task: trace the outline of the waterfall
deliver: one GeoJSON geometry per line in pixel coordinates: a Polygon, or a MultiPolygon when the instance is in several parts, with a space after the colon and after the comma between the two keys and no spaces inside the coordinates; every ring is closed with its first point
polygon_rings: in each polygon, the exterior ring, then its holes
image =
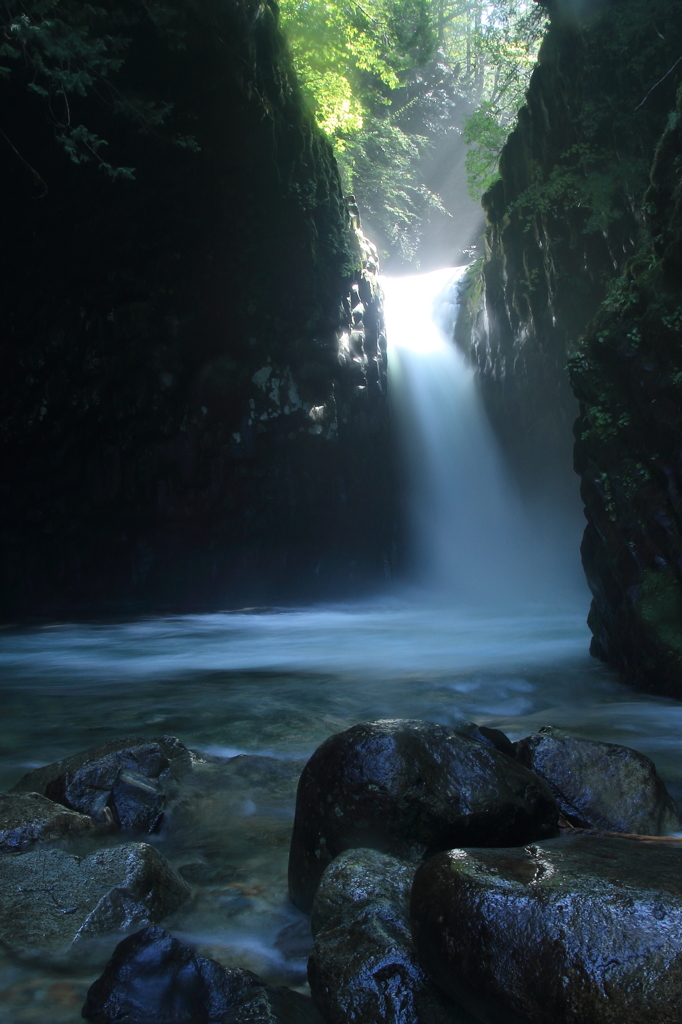
{"type": "Polygon", "coordinates": [[[502,458],[483,409],[473,370],[450,339],[457,310],[457,284],[466,266],[410,277],[384,278],[391,392],[406,469],[408,516],[412,532],[411,555],[411,578],[429,590],[466,602],[502,602],[534,596],[532,539],[518,494],[506,472],[502,458]]]}

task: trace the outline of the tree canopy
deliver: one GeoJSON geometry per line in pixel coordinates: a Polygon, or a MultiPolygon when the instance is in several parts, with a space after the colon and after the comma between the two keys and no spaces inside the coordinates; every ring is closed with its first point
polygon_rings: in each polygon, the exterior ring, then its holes
{"type": "Polygon", "coordinates": [[[334,144],[347,189],[357,193],[363,207],[379,222],[386,237],[409,259],[415,236],[409,231],[430,208],[439,208],[441,199],[424,183],[423,159],[439,136],[459,132],[469,147],[466,166],[470,194],[478,198],[496,178],[498,155],[516,119],[545,26],[543,10],[531,0],[280,0],[282,20],[291,45],[297,72],[320,127],[334,144]]]}
{"type": "MultiPolygon", "coordinates": [[[[414,255],[419,223],[433,210],[443,210],[441,199],[425,172],[425,163],[438,140],[458,134],[469,147],[466,166],[470,193],[477,198],[495,180],[498,156],[519,109],[544,27],[542,8],[532,0],[280,0],[281,19],[305,96],[319,126],[333,144],[347,191],[354,192],[391,249],[409,262],[414,255]]],[[[173,108],[164,96],[143,95],[121,87],[120,71],[126,63],[132,30],[143,23],[170,48],[183,48],[187,21],[198,0],[0,0],[0,77],[27,90],[34,96],[43,131],[47,129],[72,162],[97,164],[111,178],[132,178],[135,169],[125,165],[91,116],[94,103],[177,146],[197,148],[193,136],[173,131],[173,108]]],[[[0,121],[0,137],[33,176],[40,192],[48,187],[8,124],[0,121]]],[[[212,0],[218,7],[229,0],[212,0]]]]}

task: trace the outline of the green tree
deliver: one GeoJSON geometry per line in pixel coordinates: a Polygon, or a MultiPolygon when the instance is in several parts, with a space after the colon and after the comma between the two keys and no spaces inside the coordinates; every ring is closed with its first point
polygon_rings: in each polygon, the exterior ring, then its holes
{"type": "MultiPolygon", "coordinates": [[[[57,142],[74,163],[95,162],[110,178],[132,178],[135,169],[114,164],[105,157],[107,141],[80,121],[76,113],[79,98],[94,97],[112,111],[134,121],[142,130],[156,130],[167,118],[172,108],[170,104],[126,94],[117,87],[116,76],[124,64],[129,40],[126,34],[135,24],[146,21],[165,34],[172,45],[181,45],[183,35],[178,10],[162,0],[150,0],[125,7],[110,3],[99,5],[73,0],[0,0],[0,77],[20,82],[41,102],[46,124],[50,127],[57,142]]],[[[47,188],[39,173],[28,161],[5,132],[0,121],[0,134],[17,158],[21,160],[42,188],[47,188]]],[[[171,141],[182,146],[196,149],[196,142],[189,136],[178,136],[171,141]]]]}
{"type": "Polygon", "coordinates": [[[296,68],[320,127],[332,139],[348,191],[354,191],[394,249],[409,261],[418,243],[418,225],[430,208],[442,208],[441,199],[424,182],[424,159],[437,138],[459,130],[471,147],[467,167],[471,192],[479,196],[495,177],[500,149],[512,128],[536,54],[544,24],[541,10],[530,0],[343,0],[281,0],[283,25],[291,44],[296,68]]]}

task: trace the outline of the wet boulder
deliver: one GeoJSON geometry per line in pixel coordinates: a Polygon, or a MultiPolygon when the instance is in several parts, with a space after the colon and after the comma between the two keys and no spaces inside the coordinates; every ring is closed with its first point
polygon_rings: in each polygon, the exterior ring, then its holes
{"type": "Polygon", "coordinates": [[[112,820],[122,830],[151,833],[159,829],[163,816],[163,810],[177,780],[191,770],[192,760],[190,753],[176,737],[165,736],[147,740],[127,737],[80,753],[28,773],[13,788],[12,792],[35,791],[64,806],[91,816],[96,821],[112,820]]]}
{"type": "Polygon", "coordinates": [[[419,867],[413,885],[410,910],[414,943],[422,965],[449,996],[461,1002],[485,1024],[575,1024],[678,1024],[682,1017],[682,843],[589,835],[584,833],[513,849],[458,849],[440,853],[419,867]]]}
{"type": "Polygon", "coordinates": [[[101,1024],[323,1024],[310,999],[286,988],[271,988],[249,971],[226,969],[215,961],[199,955],[161,928],[148,927],[122,940],[117,946],[102,975],[90,988],[82,1014],[85,1019],[101,1024]]]}
{"type": "Polygon", "coordinates": [[[579,739],[560,729],[546,727],[514,744],[519,762],[535,772],[549,783],[557,799],[563,816],[573,825],[611,831],[647,835],[663,835],[679,830],[681,826],[676,806],[650,759],[637,751],[617,744],[579,739]]]}
{"type": "Polygon", "coordinates": [[[297,792],[296,810],[289,862],[289,892],[294,905],[309,912],[321,875],[329,863],[346,849],[364,847],[378,850],[404,859],[419,860],[439,850],[455,846],[516,845],[556,834],[559,811],[548,783],[493,746],[468,733],[429,722],[398,720],[360,724],[329,738],[313,754],[302,773],[297,792]]]}
{"type": "Polygon", "coordinates": [[[72,962],[77,948],[79,960],[90,954],[90,940],[139,925],[159,921],[182,905],[191,895],[191,889],[160,853],[146,843],[131,843],[98,850],[84,858],[57,849],[37,850],[0,857],[0,946],[17,955],[42,962],[72,962]]]}
{"type": "Polygon", "coordinates": [[[418,961],[410,933],[409,914],[409,897],[416,866],[373,850],[356,849],[343,852],[325,871],[316,895],[312,913],[313,947],[308,966],[308,977],[313,998],[327,1024],[454,1024],[468,1024],[472,1019],[452,1003],[427,976],[418,961]]]}
{"type": "Polygon", "coordinates": [[[91,835],[97,831],[97,827],[90,817],[64,807],[35,792],[0,794],[0,853],[13,852],[26,848],[37,842],[46,842],[81,836],[91,835]]]}

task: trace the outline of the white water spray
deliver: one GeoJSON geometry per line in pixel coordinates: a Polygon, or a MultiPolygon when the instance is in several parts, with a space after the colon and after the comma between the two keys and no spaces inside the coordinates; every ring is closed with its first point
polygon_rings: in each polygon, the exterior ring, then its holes
{"type": "Polygon", "coordinates": [[[384,279],[392,397],[402,439],[408,478],[409,515],[413,530],[413,576],[418,583],[456,599],[474,603],[534,597],[533,547],[519,498],[507,474],[478,393],[474,373],[449,337],[457,311],[457,282],[467,268],[462,267],[411,277],[384,279]]]}

